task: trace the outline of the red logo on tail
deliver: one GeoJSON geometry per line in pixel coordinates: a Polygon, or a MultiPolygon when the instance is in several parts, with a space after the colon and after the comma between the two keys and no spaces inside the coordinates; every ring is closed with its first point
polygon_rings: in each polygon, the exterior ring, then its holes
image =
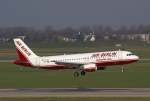
{"type": "Polygon", "coordinates": [[[19,41],[16,41],[16,42],[27,55],[30,56],[31,54],[19,41]]]}

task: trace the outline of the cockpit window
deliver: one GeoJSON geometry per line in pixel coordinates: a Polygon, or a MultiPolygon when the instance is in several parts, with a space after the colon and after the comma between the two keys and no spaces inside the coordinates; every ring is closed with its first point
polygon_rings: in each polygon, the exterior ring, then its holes
{"type": "Polygon", "coordinates": [[[131,54],[127,54],[127,56],[133,56],[135,54],[129,53],[131,54]]]}

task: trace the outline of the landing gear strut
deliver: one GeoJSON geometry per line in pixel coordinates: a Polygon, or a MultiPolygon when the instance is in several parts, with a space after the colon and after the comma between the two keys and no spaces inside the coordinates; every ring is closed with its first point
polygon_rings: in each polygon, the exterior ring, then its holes
{"type": "Polygon", "coordinates": [[[121,72],[123,73],[124,72],[123,65],[121,65],[121,70],[122,68],[121,72]]]}
{"type": "Polygon", "coordinates": [[[80,68],[76,68],[76,72],[74,74],[75,77],[79,76],[79,73],[77,72],[79,69],[80,68]]]}

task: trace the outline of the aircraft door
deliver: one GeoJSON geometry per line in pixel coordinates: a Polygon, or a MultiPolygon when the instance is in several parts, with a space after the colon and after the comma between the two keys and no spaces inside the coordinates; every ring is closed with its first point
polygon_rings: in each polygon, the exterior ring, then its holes
{"type": "Polygon", "coordinates": [[[36,66],[40,66],[40,59],[38,57],[36,60],[36,66]]]}
{"type": "Polygon", "coordinates": [[[120,51],[118,51],[118,58],[119,60],[122,59],[122,52],[120,51]]]}

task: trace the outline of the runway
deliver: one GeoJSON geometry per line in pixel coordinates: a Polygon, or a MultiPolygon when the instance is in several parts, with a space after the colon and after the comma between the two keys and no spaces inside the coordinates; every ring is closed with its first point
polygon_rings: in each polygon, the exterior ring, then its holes
{"type": "Polygon", "coordinates": [[[0,97],[150,97],[150,88],[28,88],[26,89],[0,89],[0,97]]]}

